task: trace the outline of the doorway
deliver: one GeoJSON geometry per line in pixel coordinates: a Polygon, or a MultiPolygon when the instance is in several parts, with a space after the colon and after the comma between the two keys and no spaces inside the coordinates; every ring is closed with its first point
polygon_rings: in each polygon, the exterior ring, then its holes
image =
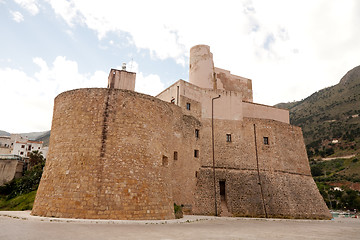
{"type": "Polygon", "coordinates": [[[219,182],[220,188],[220,192],[221,200],[226,200],[226,192],[225,185],[226,187],[225,180],[220,180],[219,182]]]}

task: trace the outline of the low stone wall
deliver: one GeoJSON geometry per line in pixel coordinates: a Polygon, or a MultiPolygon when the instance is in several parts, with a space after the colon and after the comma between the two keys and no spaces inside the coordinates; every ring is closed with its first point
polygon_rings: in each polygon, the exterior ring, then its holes
{"type": "Polygon", "coordinates": [[[24,163],[18,160],[0,160],[0,187],[15,178],[22,176],[23,168],[24,163]]]}

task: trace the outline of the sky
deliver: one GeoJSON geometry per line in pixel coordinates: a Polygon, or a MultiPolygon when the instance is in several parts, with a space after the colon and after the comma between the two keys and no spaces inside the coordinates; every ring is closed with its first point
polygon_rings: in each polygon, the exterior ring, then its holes
{"type": "Polygon", "coordinates": [[[137,73],[135,91],[155,96],[178,79],[188,80],[189,52],[191,47],[198,44],[208,44],[214,57],[214,66],[229,70],[233,74],[252,79],[254,102],[269,105],[300,100],[323,88],[337,84],[345,73],[360,64],[360,0],[224,0],[220,1],[206,0],[158,1],[134,0],[128,1],[90,0],[0,0],[0,129],[13,133],[44,131],[51,129],[52,112],[54,98],[63,91],[79,88],[92,87],[106,87],[108,74],[111,68],[121,69],[122,63],[127,63],[127,70],[137,73]]]}

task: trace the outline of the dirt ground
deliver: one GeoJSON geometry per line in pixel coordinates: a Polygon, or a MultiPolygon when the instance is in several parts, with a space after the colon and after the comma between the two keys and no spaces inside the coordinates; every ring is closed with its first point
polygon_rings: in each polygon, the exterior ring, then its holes
{"type": "Polygon", "coordinates": [[[5,212],[0,212],[0,240],[52,239],[56,240],[81,239],[87,240],[112,239],[360,239],[360,219],[350,218],[336,218],[332,220],[325,221],[317,220],[295,220],[273,219],[228,218],[196,216],[186,216],[182,219],[178,220],[156,221],[86,220],[62,219],[37,217],[31,216],[29,212],[5,212]]]}

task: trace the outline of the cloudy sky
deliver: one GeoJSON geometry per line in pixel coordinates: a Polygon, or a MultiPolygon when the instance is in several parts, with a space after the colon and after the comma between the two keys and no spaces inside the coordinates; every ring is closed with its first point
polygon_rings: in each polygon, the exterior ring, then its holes
{"type": "Polygon", "coordinates": [[[205,0],[160,1],[132,0],[126,1],[92,0],[0,0],[0,114],[0,129],[14,133],[49,130],[51,126],[53,100],[56,95],[67,90],[84,87],[106,87],[108,74],[111,68],[118,68],[126,61],[129,70],[137,72],[136,91],[152,95],[156,94],[179,79],[188,80],[189,50],[193,45],[202,44],[210,45],[214,58],[215,66],[229,70],[233,73],[253,80],[254,102],[270,105],[302,99],[323,88],[336,84],[347,71],[360,64],[360,0],[227,0],[219,1],[205,0]]]}

